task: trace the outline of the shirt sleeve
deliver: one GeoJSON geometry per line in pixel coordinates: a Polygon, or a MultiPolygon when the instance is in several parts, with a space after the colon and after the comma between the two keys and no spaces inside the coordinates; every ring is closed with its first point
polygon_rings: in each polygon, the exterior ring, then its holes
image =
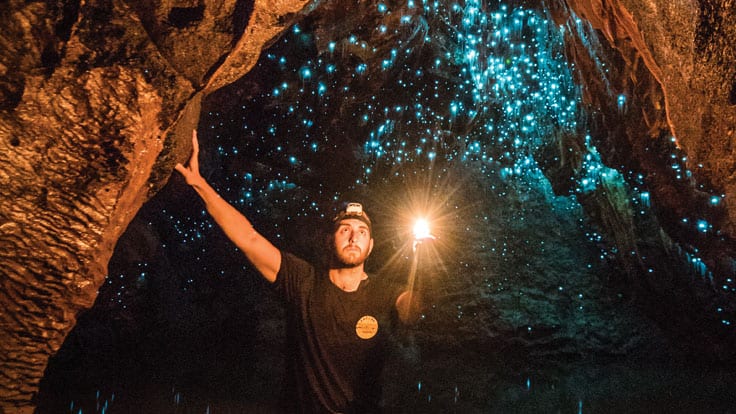
{"type": "Polygon", "coordinates": [[[299,296],[299,293],[302,289],[304,284],[313,277],[315,271],[312,265],[290,253],[281,251],[281,265],[275,281],[272,286],[275,292],[288,301],[290,301],[299,296]]]}

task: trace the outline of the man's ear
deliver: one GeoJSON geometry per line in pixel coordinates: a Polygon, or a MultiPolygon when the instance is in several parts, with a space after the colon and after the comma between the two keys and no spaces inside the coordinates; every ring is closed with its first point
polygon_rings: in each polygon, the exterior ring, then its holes
{"type": "Polygon", "coordinates": [[[375,239],[371,238],[369,243],[369,247],[367,256],[365,257],[369,256],[372,251],[374,244],[374,240],[375,239]]]}

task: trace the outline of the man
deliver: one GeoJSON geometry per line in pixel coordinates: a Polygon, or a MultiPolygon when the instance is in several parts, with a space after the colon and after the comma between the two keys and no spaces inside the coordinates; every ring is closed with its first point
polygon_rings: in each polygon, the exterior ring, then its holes
{"type": "Polygon", "coordinates": [[[380,394],[379,378],[385,353],[387,330],[394,314],[404,323],[414,320],[418,314],[418,302],[409,289],[402,292],[391,289],[381,280],[367,274],[364,269],[365,261],[373,249],[372,222],[359,203],[350,203],[333,221],[330,258],[328,269],[322,271],[295,256],[281,251],[255,230],[249,220],[218,195],[200,174],[198,163],[198,142],[195,130],[192,137],[193,151],[187,167],[179,163],[175,167],[203,200],[210,215],[265,279],[271,283],[277,293],[285,299],[287,314],[287,338],[289,348],[287,378],[290,390],[285,398],[289,411],[328,413],[360,413],[377,411],[380,394]]]}

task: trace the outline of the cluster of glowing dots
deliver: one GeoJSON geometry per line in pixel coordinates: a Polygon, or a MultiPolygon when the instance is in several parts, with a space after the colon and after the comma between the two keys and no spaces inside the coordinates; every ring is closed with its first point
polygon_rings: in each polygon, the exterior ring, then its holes
{"type": "MultiPolygon", "coordinates": [[[[442,84],[435,82],[422,86],[423,70],[415,71],[417,82],[403,82],[419,90],[412,103],[366,114],[364,119],[376,125],[365,145],[365,152],[378,158],[387,157],[393,162],[410,162],[421,156],[431,161],[440,154],[448,159],[495,161],[507,166],[494,172],[510,176],[537,169],[536,162],[528,155],[540,145],[552,139],[551,129],[574,130],[577,113],[576,102],[577,96],[567,64],[552,46],[561,44],[562,38],[553,25],[534,11],[521,8],[511,9],[500,3],[496,11],[486,11],[480,1],[468,1],[463,4],[425,3],[422,20],[441,23],[428,28],[426,42],[436,37],[449,38],[454,49],[436,57],[429,69],[456,73],[459,80],[442,84]],[[437,149],[449,130],[464,130],[454,138],[461,143],[458,148],[441,154],[437,149]],[[422,137],[409,142],[396,132],[396,126],[413,121],[422,137]],[[443,27],[453,27],[450,32],[432,36],[443,27]]],[[[385,61],[386,68],[396,59],[385,61]]]]}
{"type": "MultiPolygon", "coordinates": [[[[283,99],[285,122],[274,122],[268,129],[270,135],[282,137],[297,134],[312,143],[306,149],[316,150],[313,127],[320,113],[334,110],[335,99],[351,100],[350,92],[377,72],[401,72],[393,79],[396,95],[406,95],[404,100],[372,95],[352,115],[370,131],[364,146],[365,154],[377,162],[396,164],[432,161],[439,157],[449,160],[480,160],[504,166],[487,170],[508,177],[537,169],[536,161],[528,155],[542,144],[554,139],[553,131],[565,130],[574,131],[578,97],[568,67],[561,53],[562,37],[558,29],[537,12],[518,7],[512,9],[500,2],[493,11],[479,1],[467,1],[463,5],[440,2],[410,2],[400,20],[392,17],[392,8],[382,3],[376,6],[387,19],[375,29],[380,34],[393,35],[399,39],[389,51],[371,44],[372,36],[353,34],[328,42],[326,53],[296,64],[270,51],[265,57],[286,73],[293,72],[297,79],[280,81],[268,94],[271,99],[283,99]],[[332,62],[333,53],[346,50],[362,55],[385,54],[352,66],[336,59],[332,62]],[[409,59],[420,50],[443,51],[418,65],[409,59]],[[344,78],[354,79],[355,83],[337,81],[344,78]],[[372,62],[380,62],[380,67],[371,67],[372,62]],[[442,47],[434,47],[433,42],[442,43],[442,47]]],[[[266,157],[288,157],[295,164],[299,158],[294,153],[270,151],[266,157]]],[[[369,160],[365,167],[362,183],[367,183],[375,169],[369,160]]],[[[303,33],[299,26],[295,26],[288,41],[298,42],[303,33]]]]}

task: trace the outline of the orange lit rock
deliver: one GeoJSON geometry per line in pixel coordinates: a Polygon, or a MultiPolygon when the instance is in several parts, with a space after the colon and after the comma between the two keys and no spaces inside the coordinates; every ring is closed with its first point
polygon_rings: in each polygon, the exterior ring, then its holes
{"type": "Polygon", "coordinates": [[[263,47],[299,16],[307,1],[257,2],[246,7],[234,1],[217,2],[203,1],[191,7],[173,2],[26,2],[11,0],[0,11],[0,195],[0,367],[0,412],[32,412],[32,400],[50,355],[56,352],[75,323],[77,314],[91,306],[106,275],[107,264],[117,240],[144,201],[166,182],[175,161],[186,159],[189,131],[197,125],[203,85],[210,83],[209,91],[231,82],[249,70],[263,47]]]}

